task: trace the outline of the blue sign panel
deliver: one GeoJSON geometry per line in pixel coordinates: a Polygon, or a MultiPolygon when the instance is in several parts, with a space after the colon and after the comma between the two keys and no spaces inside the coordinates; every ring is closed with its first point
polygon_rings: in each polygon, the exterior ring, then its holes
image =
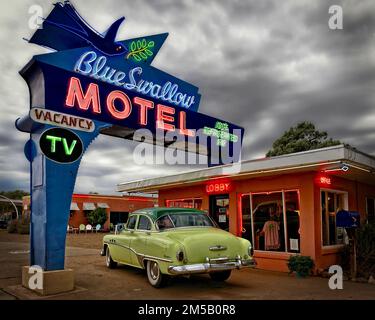
{"type": "MultiPolygon", "coordinates": [[[[146,129],[152,136],[150,143],[159,143],[161,139],[166,147],[172,142],[165,139],[166,135],[170,134],[187,140],[178,149],[192,151],[191,146],[202,144],[201,134],[205,139],[205,153],[210,159],[218,153],[221,163],[220,150],[226,148],[232,155],[232,162],[239,159],[244,129],[234,124],[198,112],[201,95],[197,87],[150,65],[168,35],[161,34],[120,41],[116,41],[116,34],[125,17],[118,19],[103,33],[97,32],[82,18],[68,1],[56,3],[52,11],[43,22],[43,27],[35,32],[29,42],[52,48],[55,52],[35,56],[20,72],[30,88],[30,113],[16,122],[16,126],[19,130],[30,133],[30,139],[25,146],[25,154],[31,165],[31,236],[30,265],[40,265],[44,270],[64,270],[65,245],[70,203],[80,162],[84,153],[99,133],[139,141],[136,137],[137,129],[146,129]],[[162,138],[157,137],[162,132],[162,138]]],[[[199,154],[200,149],[192,149],[199,154]]]]}

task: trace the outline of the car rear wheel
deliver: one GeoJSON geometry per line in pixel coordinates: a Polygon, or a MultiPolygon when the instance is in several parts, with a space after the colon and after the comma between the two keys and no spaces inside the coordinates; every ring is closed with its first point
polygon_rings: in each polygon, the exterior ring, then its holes
{"type": "Polygon", "coordinates": [[[154,261],[147,261],[147,265],[146,267],[148,280],[151,285],[156,288],[158,288],[162,287],[166,285],[168,280],[168,276],[161,273],[158,263],[154,261]]]}
{"type": "Polygon", "coordinates": [[[212,280],[217,281],[225,281],[229,278],[231,274],[231,270],[224,270],[226,271],[222,271],[214,272],[210,273],[210,276],[212,280]]]}
{"type": "Polygon", "coordinates": [[[117,267],[117,262],[113,261],[111,257],[110,252],[109,246],[107,246],[106,251],[106,264],[108,268],[112,269],[117,267]]]}

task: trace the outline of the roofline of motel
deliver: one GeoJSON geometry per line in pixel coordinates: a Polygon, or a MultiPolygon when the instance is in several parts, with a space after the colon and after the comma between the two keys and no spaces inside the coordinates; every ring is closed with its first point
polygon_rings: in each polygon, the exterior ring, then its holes
{"type": "Polygon", "coordinates": [[[191,183],[209,180],[219,177],[237,176],[250,175],[256,173],[263,174],[294,170],[311,167],[313,169],[318,166],[327,167],[334,165],[339,165],[344,163],[369,172],[375,172],[375,157],[360,151],[350,146],[341,144],[341,145],[312,150],[272,157],[257,159],[245,160],[233,165],[224,165],[176,174],[172,175],[140,180],[131,181],[117,184],[117,192],[125,192],[145,190],[155,190],[166,185],[175,185],[185,183],[191,183]]]}

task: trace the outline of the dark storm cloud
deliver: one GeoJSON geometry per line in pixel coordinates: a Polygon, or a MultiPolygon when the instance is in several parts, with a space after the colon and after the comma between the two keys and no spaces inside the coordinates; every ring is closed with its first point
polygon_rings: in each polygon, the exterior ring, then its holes
{"type": "MultiPolygon", "coordinates": [[[[119,39],[166,32],[171,33],[152,65],[198,86],[202,95],[200,111],[245,127],[243,158],[262,157],[271,146],[273,141],[292,125],[305,120],[314,122],[319,129],[328,131],[330,136],[351,144],[368,153],[375,153],[374,137],[375,115],[374,105],[375,65],[375,6],[372,0],[357,1],[353,0],[318,1],[304,0],[294,1],[264,0],[200,1],[156,0],[131,1],[117,0],[100,1],[89,0],[73,2],[86,19],[100,31],[104,31],[115,19],[124,13],[126,20],[119,33],[119,39]],[[328,29],[329,5],[342,5],[344,16],[344,30],[332,30],[328,29]]],[[[27,27],[27,10],[31,4],[42,3],[46,14],[51,8],[47,1],[18,1],[2,4],[0,41],[4,51],[0,59],[1,72],[0,77],[1,112],[0,125],[0,189],[27,185],[27,163],[22,153],[23,144],[28,136],[18,132],[13,127],[14,119],[28,111],[28,92],[25,84],[16,72],[35,54],[45,52],[42,48],[25,44],[20,38],[29,37],[32,33],[27,27]]],[[[123,181],[164,175],[196,168],[187,166],[153,165],[144,166],[134,163],[132,155],[135,145],[124,140],[101,136],[92,144],[82,162],[75,191],[112,193],[116,184],[123,181]]]]}

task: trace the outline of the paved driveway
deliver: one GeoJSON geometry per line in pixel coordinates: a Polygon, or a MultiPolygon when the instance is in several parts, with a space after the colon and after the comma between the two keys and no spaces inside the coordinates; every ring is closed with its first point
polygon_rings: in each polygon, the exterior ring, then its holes
{"type": "MultiPolygon", "coordinates": [[[[328,279],[317,277],[312,277],[305,279],[299,279],[284,273],[255,270],[245,270],[235,271],[226,283],[215,283],[206,275],[187,277],[174,279],[168,287],[161,289],[155,289],[148,284],[145,273],[141,270],[123,266],[113,270],[105,268],[105,258],[99,256],[99,249],[94,249],[67,247],[66,266],[74,269],[76,273],[76,285],[87,290],[83,290],[73,293],[60,295],[49,299],[128,299],[221,299],[375,299],[375,285],[356,283],[348,281],[344,282],[344,289],[332,291],[328,287],[328,279]]],[[[28,243],[22,243],[0,242],[0,299],[14,299],[15,297],[6,293],[7,288],[21,283],[21,266],[28,264],[28,243]]]]}

